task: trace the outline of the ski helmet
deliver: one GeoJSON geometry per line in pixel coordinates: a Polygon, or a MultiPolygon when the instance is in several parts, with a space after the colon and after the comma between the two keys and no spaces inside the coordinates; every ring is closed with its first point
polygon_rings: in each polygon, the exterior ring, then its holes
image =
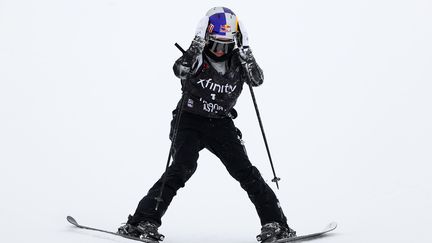
{"type": "Polygon", "coordinates": [[[235,40],[238,30],[238,21],[236,16],[233,11],[228,8],[224,7],[214,7],[207,12],[205,16],[209,16],[209,23],[207,31],[209,38],[223,38],[231,40],[235,40]]]}

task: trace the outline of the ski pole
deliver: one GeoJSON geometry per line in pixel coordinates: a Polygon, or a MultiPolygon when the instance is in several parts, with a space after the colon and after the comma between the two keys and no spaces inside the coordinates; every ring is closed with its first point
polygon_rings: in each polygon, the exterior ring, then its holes
{"type": "MultiPolygon", "coordinates": [[[[166,182],[167,178],[167,172],[171,161],[171,157],[176,138],[182,112],[184,100],[184,94],[182,94],[182,97],[180,103],[180,107],[177,113],[177,119],[174,128],[171,140],[172,139],[169,151],[166,165],[165,169],[165,173],[163,175],[161,188],[159,194],[155,199],[157,201],[155,209],[157,211],[161,202],[163,202],[162,196],[166,182]]],[[[175,45],[182,53],[186,52],[184,50],[179,44],[175,43],[175,45]]]]}
{"type": "Polygon", "coordinates": [[[176,116],[178,117],[174,126],[173,134],[171,139],[172,139],[169,151],[166,165],[165,169],[165,173],[163,175],[161,188],[159,194],[155,199],[157,201],[155,209],[157,211],[161,202],[163,202],[162,196],[166,182],[167,178],[167,172],[171,161],[171,157],[175,141],[176,141],[177,133],[181,117],[182,112],[182,108],[184,101],[184,95],[182,95],[181,101],[180,103],[181,105],[176,116]]]}
{"type": "Polygon", "coordinates": [[[275,182],[278,189],[279,189],[279,186],[278,181],[282,180],[280,178],[276,176],[276,174],[274,166],[268,144],[264,130],[263,124],[261,118],[258,107],[257,103],[253,89],[251,82],[251,77],[249,68],[248,68],[246,63],[242,63],[243,66],[246,71],[247,75],[247,77],[249,80],[248,84],[251,95],[256,113],[261,131],[265,145],[268,156],[274,177],[271,182],[275,182]]]}

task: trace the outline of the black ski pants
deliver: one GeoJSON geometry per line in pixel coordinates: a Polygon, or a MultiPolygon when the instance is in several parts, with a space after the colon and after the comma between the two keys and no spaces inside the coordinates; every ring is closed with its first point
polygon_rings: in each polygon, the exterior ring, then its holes
{"type": "MultiPolygon", "coordinates": [[[[218,157],[224,165],[231,176],[236,179],[247,193],[249,197],[256,209],[262,225],[271,222],[278,222],[286,227],[288,226],[284,215],[277,199],[273,191],[264,180],[257,168],[253,166],[249,160],[243,145],[238,137],[237,130],[231,118],[214,119],[204,117],[187,112],[183,112],[180,117],[179,125],[174,145],[173,158],[173,162],[169,167],[165,174],[160,178],[149,191],[147,195],[140,201],[135,213],[128,222],[134,225],[142,221],[150,221],[161,226],[161,219],[166,210],[179,189],[185,186],[186,181],[192,176],[196,169],[200,150],[206,148],[218,157]],[[155,211],[156,199],[159,195],[164,175],[166,176],[166,181],[162,196],[163,201],[159,205],[159,209],[155,211]]],[[[178,114],[171,123],[172,133],[178,114]]]]}

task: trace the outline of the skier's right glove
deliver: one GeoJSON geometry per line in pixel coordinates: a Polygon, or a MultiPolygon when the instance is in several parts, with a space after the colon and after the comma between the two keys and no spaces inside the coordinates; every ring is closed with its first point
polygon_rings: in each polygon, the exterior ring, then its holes
{"type": "Polygon", "coordinates": [[[205,40],[205,36],[209,21],[209,17],[205,16],[200,20],[198,24],[195,32],[195,36],[190,46],[183,54],[183,56],[178,59],[175,63],[173,68],[176,76],[182,79],[192,76],[197,69],[199,61],[205,46],[206,41],[205,40]]]}

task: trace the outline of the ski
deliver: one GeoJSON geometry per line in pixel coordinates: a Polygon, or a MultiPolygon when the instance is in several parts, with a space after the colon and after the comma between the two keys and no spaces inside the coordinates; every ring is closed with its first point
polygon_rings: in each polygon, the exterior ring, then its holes
{"type": "MultiPolygon", "coordinates": [[[[298,236],[285,239],[275,240],[277,241],[267,242],[270,243],[281,243],[292,242],[302,240],[315,238],[323,236],[323,235],[336,229],[337,227],[337,222],[333,222],[328,225],[321,231],[313,233],[298,236]]],[[[82,225],[78,223],[77,222],[72,216],[67,216],[67,221],[73,225],[79,228],[89,230],[105,233],[118,236],[129,239],[142,242],[151,243],[159,243],[159,241],[155,241],[151,240],[138,238],[125,235],[122,235],[115,232],[100,229],[82,225]]]]}
{"type": "Polygon", "coordinates": [[[85,226],[77,223],[77,221],[71,216],[67,216],[67,221],[73,225],[79,228],[89,230],[105,233],[118,236],[129,239],[133,240],[138,241],[149,243],[159,243],[159,241],[155,241],[151,240],[138,238],[125,235],[122,235],[115,232],[109,231],[91,227],[85,226]]]}
{"type": "Polygon", "coordinates": [[[337,223],[335,222],[333,222],[329,224],[321,231],[317,232],[298,236],[285,239],[282,239],[270,242],[268,243],[283,243],[297,241],[302,240],[315,238],[320,237],[329,232],[333,231],[337,227],[337,223]]]}

